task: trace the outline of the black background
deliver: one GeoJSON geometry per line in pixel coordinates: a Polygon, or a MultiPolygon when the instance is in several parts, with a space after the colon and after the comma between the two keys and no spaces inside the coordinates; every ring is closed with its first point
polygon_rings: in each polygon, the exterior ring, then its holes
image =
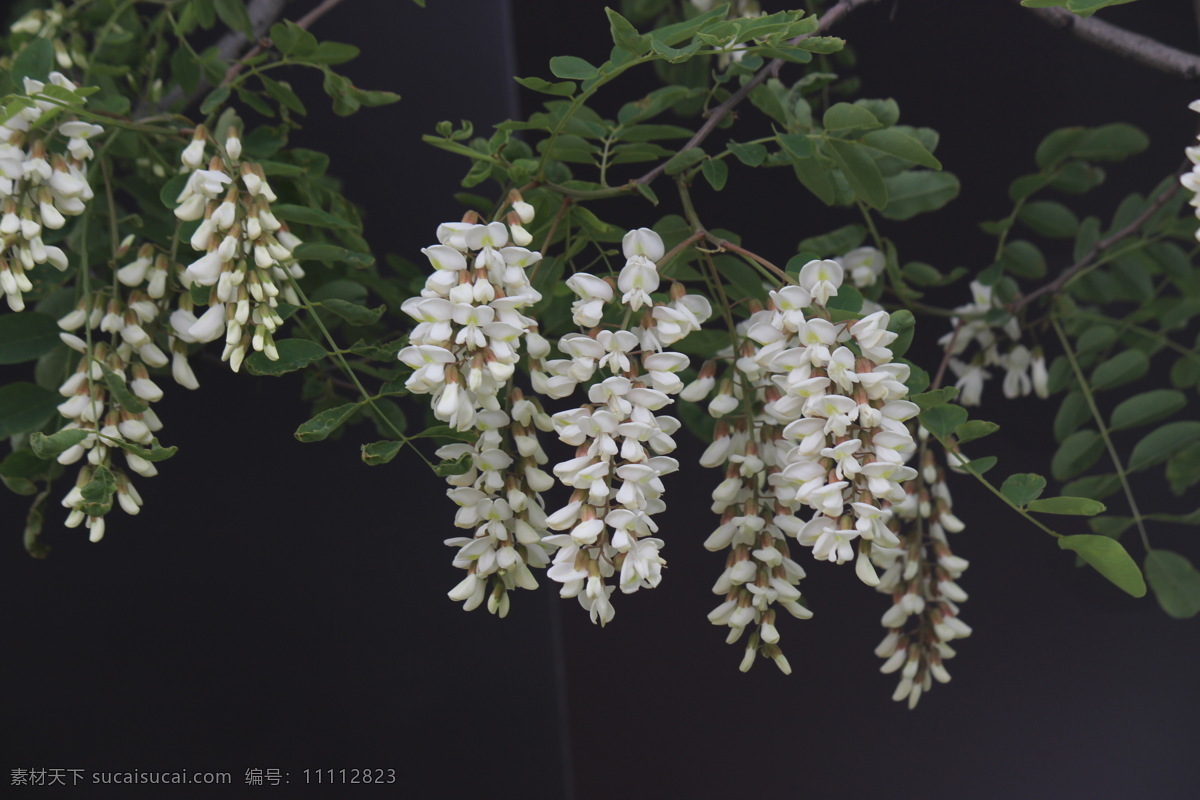
{"type": "MultiPolygon", "coordinates": [[[[717,473],[688,467],[669,480],[663,531],[669,568],[659,589],[616,598],[617,618],[603,631],[551,589],[515,595],[509,619],[463,612],[444,595],[461,577],[441,540],[457,534],[443,484],[408,456],[376,469],[360,464],[357,447],[373,433],[354,429],[340,441],[301,446],[288,433],[305,418],[297,379],[255,379],[209,367],[196,394],[164,381],[161,439],[182,449],[152,480],[137,480],[147,505],[136,519],[115,511],[101,544],[47,521],[51,558],[36,562],[22,552],[20,498],[1,495],[5,768],[230,771],[235,786],[206,789],[11,789],[4,796],[227,797],[385,796],[531,798],[802,796],[817,798],[1188,798],[1197,796],[1197,623],[1170,621],[1150,598],[1136,602],[1073,563],[1055,544],[963,478],[951,484],[966,529],[953,544],[973,564],[960,582],[972,596],[962,614],[975,631],[949,665],[955,680],[927,695],[913,713],[888,699],[894,684],[872,655],[888,600],[860,585],[847,567],[813,564],[803,587],[815,617],[781,626],[791,677],[762,661],[746,676],[736,670],[742,652],[705,620],[722,559],[699,546],[715,524],[706,507],[717,473]],[[395,768],[402,788],[304,786],[304,769],[395,768]],[[287,787],[243,787],[248,768],[287,771],[287,787]]],[[[896,98],[905,123],[935,127],[943,136],[938,156],[963,182],[963,194],[944,211],[885,229],[907,259],[983,268],[994,245],[975,225],[1007,213],[1006,182],[1033,167],[1032,152],[1044,134],[1064,125],[1132,121],[1151,135],[1152,150],[1109,171],[1109,184],[1076,208],[1101,214],[1129,191],[1147,191],[1178,163],[1195,130],[1195,88],[1055,32],[1007,0],[902,0],[861,9],[835,30],[856,48],[865,96],[896,98]]],[[[425,12],[403,0],[345,2],[313,29],[319,37],[360,44],[365,54],[345,70],[360,86],[399,90],[403,102],[344,120],[319,112],[318,86],[308,83],[312,119],[295,142],[328,150],[351,198],[361,203],[377,255],[395,251],[418,261],[437,224],[462,214],[452,197],[466,164],[418,142],[438,119],[470,118],[480,131],[513,113],[512,75],[548,75],[547,58],[568,52],[603,61],[609,40],[601,2],[432,0],[425,12]]],[[[786,260],[798,240],[855,220],[848,211],[830,212],[783,175],[760,177],[734,167],[726,193],[696,192],[706,224],[740,231],[751,248],[786,260]]],[[[994,384],[987,416],[1004,427],[987,445],[1005,472],[1046,469],[1053,407],[1032,399],[1000,404],[994,384]]],[[[1195,51],[1198,33],[1187,0],[1145,0],[1104,16],[1195,51]]],[[[638,202],[595,207],[604,218],[632,228],[677,210],[663,186],[659,210],[638,202]]],[[[1187,552],[1194,530],[1151,529],[1154,543],[1187,552]]],[[[614,105],[648,86],[634,75],[600,96],[614,105]]],[[[693,463],[699,448],[684,444],[679,460],[693,463]]],[[[1150,486],[1142,510],[1163,498],[1150,486]]]]}

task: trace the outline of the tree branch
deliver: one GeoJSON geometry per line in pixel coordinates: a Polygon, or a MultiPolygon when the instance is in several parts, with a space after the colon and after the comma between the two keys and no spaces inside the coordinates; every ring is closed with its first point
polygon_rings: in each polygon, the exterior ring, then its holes
{"type": "MultiPolygon", "coordinates": [[[[250,0],[247,6],[247,11],[256,40],[264,35],[281,14],[286,0],[250,0]]],[[[202,79],[194,92],[185,97],[182,89],[178,85],[155,105],[155,112],[161,112],[171,108],[182,101],[185,106],[189,105],[207,91],[212,86],[202,79]]],[[[221,60],[234,60],[247,43],[246,37],[239,32],[230,30],[218,40],[217,49],[221,60]]],[[[134,117],[139,120],[144,114],[145,108],[139,108],[134,117]]]]}
{"type": "MultiPolygon", "coordinates": [[[[324,0],[320,4],[295,22],[296,26],[306,30],[319,19],[345,0],[324,0]]],[[[222,81],[222,85],[226,84],[233,80],[244,66],[244,62],[257,55],[270,45],[269,40],[259,38],[255,45],[245,55],[230,66],[222,81]]],[[[268,29],[278,14],[264,22],[263,34],[268,29]]],[[[258,38],[262,36],[256,24],[254,29],[258,38]]],[[[282,2],[282,0],[264,0],[264,2],[282,2]]]]}
{"type": "Polygon", "coordinates": [[[1040,296],[1059,293],[1073,277],[1093,263],[1099,254],[1119,241],[1135,233],[1161,208],[1177,193],[1181,185],[1178,180],[1173,180],[1169,186],[1162,192],[1134,219],[1124,227],[1094,244],[1081,258],[1068,268],[1053,281],[1040,287],[1012,304],[1011,311],[1016,314],[1040,296]]]}
{"type": "Polygon", "coordinates": [[[1034,14],[1053,26],[1067,30],[1076,37],[1111,51],[1121,56],[1161,71],[1191,80],[1200,79],[1200,56],[1168,46],[1150,37],[1135,33],[1093,17],[1081,18],[1062,8],[1029,9],[1034,14]]]}
{"type": "MultiPolygon", "coordinates": [[[[749,95],[752,90],[769,78],[777,76],[784,63],[783,59],[776,58],[758,70],[756,74],[722,103],[709,112],[707,119],[687,143],[680,148],[680,152],[699,146],[714,131],[721,121],[726,116],[749,95]]],[[[879,2],[879,0],[840,0],[821,17],[817,30],[812,34],[803,35],[795,38],[789,43],[794,44],[810,36],[822,36],[845,16],[854,10],[862,6],[879,2]]],[[[637,184],[650,184],[665,171],[667,162],[663,162],[633,182],[637,184]]]]}

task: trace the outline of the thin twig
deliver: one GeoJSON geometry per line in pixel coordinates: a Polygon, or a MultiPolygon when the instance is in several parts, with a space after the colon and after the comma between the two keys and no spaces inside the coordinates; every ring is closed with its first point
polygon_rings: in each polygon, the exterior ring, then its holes
{"type": "MultiPolygon", "coordinates": [[[[777,57],[758,70],[756,74],[722,103],[709,112],[707,119],[687,143],[680,148],[679,153],[695,147],[703,143],[725,117],[749,95],[752,90],[769,78],[777,76],[785,61],[777,57]]],[[[822,36],[846,15],[859,7],[879,2],[879,0],[840,0],[837,4],[828,10],[821,18],[816,31],[812,34],[806,34],[789,41],[793,45],[810,36],[822,36]]],[[[663,162],[631,183],[650,184],[665,171],[667,162],[663,162]]]]}
{"type": "Polygon", "coordinates": [[[1180,184],[1176,179],[1161,193],[1153,201],[1144,211],[1128,224],[1108,237],[1097,242],[1077,261],[1051,282],[1042,286],[1013,303],[1010,310],[1015,314],[1042,295],[1059,293],[1073,277],[1093,263],[1099,254],[1119,241],[1133,234],[1178,192],[1180,184]]]}
{"type": "Polygon", "coordinates": [[[960,317],[957,321],[953,329],[934,379],[930,385],[928,390],[932,391],[940,389],[949,363],[953,355],[956,342],[960,332],[966,323],[966,319],[960,317]]]}
{"type": "MultiPolygon", "coordinates": [[[[281,14],[285,0],[251,0],[246,7],[255,40],[264,35],[281,14]]],[[[173,107],[182,100],[186,107],[208,91],[211,85],[202,79],[194,91],[185,97],[183,90],[178,85],[155,105],[155,110],[160,112],[173,107]]],[[[247,43],[247,39],[242,33],[231,30],[221,37],[217,44],[217,51],[221,60],[233,60],[247,43]]],[[[140,107],[134,117],[139,119],[147,109],[140,107]]]]}
{"type": "MultiPolygon", "coordinates": [[[[239,74],[245,63],[265,50],[270,44],[269,39],[259,38],[255,45],[245,55],[230,66],[222,81],[222,85],[228,84],[239,74]]],[[[345,0],[325,0],[294,23],[298,27],[306,30],[319,19],[345,0]]]]}
{"type": "Polygon", "coordinates": [[[1146,66],[1190,80],[1200,79],[1200,56],[1164,44],[1150,37],[1135,33],[1095,17],[1081,18],[1062,8],[1047,8],[1029,9],[1032,13],[1052,25],[1066,30],[1076,37],[1146,66]]]}

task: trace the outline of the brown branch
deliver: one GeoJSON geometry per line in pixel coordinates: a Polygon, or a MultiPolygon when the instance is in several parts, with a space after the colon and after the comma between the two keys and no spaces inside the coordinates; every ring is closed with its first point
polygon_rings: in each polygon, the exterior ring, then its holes
{"type": "Polygon", "coordinates": [[[966,319],[960,317],[957,321],[952,331],[951,336],[945,348],[944,354],[932,383],[931,383],[927,391],[935,391],[941,387],[947,368],[952,357],[957,339],[961,330],[966,323],[966,319]]]}
{"type": "MultiPolygon", "coordinates": [[[[240,72],[247,61],[258,55],[271,45],[270,40],[259,38],[255,45],[240,59],[231,65],[224,77],[221,86],[230,83],[240,72]]],[[[325,0],[294,23],[298,27],[307,30],[310,26],[345,0],[325,0]]],[[[254,28],[258,37],[262,36],[257,27],[254,28]]],[[[270,25],[273,19],[264,26],[264,32],[270,25]]]]}
{"type": "MultiPolygon", "coordinates": [[[[255,40],[264,35],[281,14],[286,0],[253,0],[246,6],[255,40]]],[[[192,94],[185,97],[183,90],[177,86],[155,105],[156,110],[161,112],[184,100],[184,106],[189,105],[207,91],[212,86],[202,79],[192,94]]],[[[222,60],[232,60],[248,42],[242,33],[230,30],[218,40],[217,49],[219,56],[222,60]]],[[[145,109],[140,107],[134,117],[141,118],[145,109]]]]}
{"type": "Polygon", "coordinates": [[[1053,26],[1069,31],[1073,36],[1111,51],[1121,56],[1166,73],[1192,80],[1200,79],[1200,56],[1164,44],[1150,37],[1130,31],[1094,17],[1081,18],[1062,8],[1029,9],[1034,14],[1053,26]]]}
{"type": "MultiPolygon", "coordinates": [[[[707,119],[687,143],[680,148],[679,153],[696,147],[706,140],[724,118],[750,94],[752,90],[769,78],[777,76],[784,63],[784,59],[776,58],[758,70],[756,74],[722,103],[709,112],[707,119]]],[[[790,44],[795,44],[810,36],[821,36],[850,12],[862,6],[879,2],[879,0],[840,0],[837,4],[830,8],[821,18],[816,31],[812,34],[806,34],[791,40],[790,44]]],[[[663,162],[631,183],[649,184],[665,171],[667,162],[663,162]]]]}
{"type": "Polygon", "coordinates": [[[1010,306],[1010,310],[1014,315],[1043,295],[1053,295],[1063,290],[1070,280],[1094,262],[1099,254],[1119,241],[1135,233],[1160,209],[1177,193],[1181,185],[1178,180],[1173,180],[1170,185],[1153,200],[1147,208],[1128,224],[1104,239],[1097,242],[1077,261],[1051,282],[1042,286],[1021,298],[1010,306]]]}

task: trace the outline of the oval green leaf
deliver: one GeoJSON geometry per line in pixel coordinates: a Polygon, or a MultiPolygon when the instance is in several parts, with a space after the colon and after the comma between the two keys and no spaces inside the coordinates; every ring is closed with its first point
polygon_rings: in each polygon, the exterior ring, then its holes
{"type": "Polygon", "coordinates": [[[1114,539],[1096,534],[1082,534],[1070,536],[1064,536],[1059,539],[1060,548],[1076,552],[1085,561],[1111,582],[1134,597],[1143,597],[1147,589],[1141,571],[1122,545],[1114,539]]]}
{"type": "Polygon", "coordinates": [[[0,315],[0,364],[16,364],[35,360],[51,350],[60,343],[60,330],[55,319],[47,314],[29,311],[0,315]]]}
{"type": "Polygon", "coordinates": [[[1135,427],[1157,421],[1171,415],[1187,404],[1186,396],[1181,392],[1169,389],[1161,389],[1141,393],[1122,402],[1114,410],[1111,417],[1110,430],[1118,430],[1135,427]]]}
{"type": "Polygon", "coordinates": [[[1047,482],[1043,476],[1033,473],[1018,473],[1011,476],[1005,480],[1000,490],[1005,497],[1019,507],[1023,507],[1038,498],[1045,489],[1047,482]]]}
{"type": "Polygon", "coordinates": [[[1146,577],[1160,605],[1168,615],[1178,619],[1190,618],[1200,612],[1200,574],[1187,558],[1173,551],[1154,549],[1147,554],[1145,561],[1146,577]]]}
{"type": "Polygon", "coordinates": [[[1031,512],[1064,515],[1093,516],[1104,512],[1107,508],[1103,503],[1087,498],[1063,496],[1033,500],[1028,504],[1027,510],[1031,512]]]}

